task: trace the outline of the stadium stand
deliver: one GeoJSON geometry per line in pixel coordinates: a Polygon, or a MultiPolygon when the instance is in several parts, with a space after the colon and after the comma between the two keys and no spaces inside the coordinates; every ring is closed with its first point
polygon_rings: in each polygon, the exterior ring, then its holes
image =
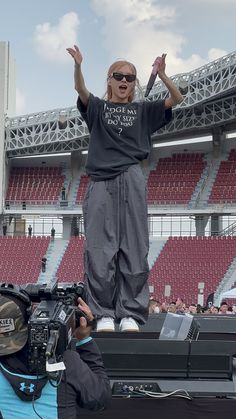
{"type": "Polygon", "coordinates": [[[11,201],[30,202],[30,204],[37,205],[39,201],[45,201],[44,204],[55,204],[58,200],[66,177],[62,173],[62,169],[58,167],[14,167],[12,170],[10,175],[6,197],[6,201],[11,202],[11,201]]]}
{"type": "MultiPolygon", "coordinates": [[[[130,384],[142,385],[142,395],[136,393],[134,397],[127,397],[127,386],[123,387],[121,397],[115,397],[114,412],[108,410],[103,413],[107,419],[114,418],[126,413],[128,417],[143,417],[146,413],[155,417],[158,408],[159,416],[189,418],[193,416],[215,419],[225,414],[233,416],[235,412],[235,343],[236,339],[235,316],[216,315],[213,310],[219,306],[219,294],[236,285],[236,117],[235,113],[236,93],[236,53],[232,53],[188,73],[175,75],[172,80],[180,86],[181,79],[187,86],[184,102],[173,110],[173,121],[153,135],[153,147],[149,157],[143,164],[147,177],[148,216],[150,237],[149,259],[151,267],[149,279],[150,299],[156,299],[160,314],[153,313],[137,336],[123,336],[112,333],[105,337],[98,337],[107,371],[112,375],[112,382],[122,384],[121,380],[130,384]],[[194,320],[200,324],[199,342],[159,342],[165,346],[158,346],[158,338],[166,313],[174,308],[182,313],[198,313],[194,320]],[[145,382],[150,389],[157,383],[157,390],[164,393],[164,400],[159,400],[157,404],[142,398],[145,382]],[[183,409],[178,408],[181,400],[177,400],[176,391],[181,391],[180,397],[185,396],[185,389],[191,394],[191,401],[183,399],[183,409]],[[212,296],[212,306],[208,305],[208,296],[212,296]],[[205,287],[200,289],[199,282],[205,287]]],[[[45,111],[14,117],[4,108],[4,126],[0,124],[1,150],[2,157],[0,195],[1,216],[0,223],[0,282],[10,282],[18,284],[51,282],[56,279],[60,282],[77,282],[83,280],[84,274],[83,254],[85,244],[82,207],[88,181],[84,171],[89,138],[88,130],[75,105],[70,108],[45,111]],[[42,256],[47,258],[46,272],[42,273],[42,256]],[[55,227],[56,234],[54,239],[50,238],[51,227],[55,227]],[[28,237],[28,225],[32,225],[32,236],[28,237]],[[66,189],[66,200],[62,195],[63,185],[66,189]]],[[[162,82],[156,81],[147,100],[163,99],[167,95],[162,82]]],[[[6,73],[5,82],[1,84],[2,92],[0,100],[4,101],[11,89],[11,74],[6,73]]],[[[9,57],[7,53],[3,62],[9,65],[9,57]]],[[[227,300],[231,306],[236,300],[227,300]]]]}
{"type": "Polygon", "coordinates": [[[0,236],[0,252],[1,256],[0,258],[1,282],[10,282],[18,284],[33,283],[37,282],[41,269],[41,259],[47,252],[50,241],[50,237],[43,236],[43,237],[36,236],[32,237],[18,236],[13,237],[7,236],[0,236]]]}
{"type": "MultiPolygon", "coordinates": [[[[212,237],[210,243],[208,237],[188,237],[170,238],[163,251],[156,261],[150,273],[149,284],[155,287],[154,297],[160,299],[166,299],[165,292],[165,285],[171,285],[170,301],[180,295],[189,303],[192,295],[197,302],[198,285],[200,281],[205,283],[204,295],[205,299],[209,293],[214,292],[223,277],[229,263],[233,256],[231,255],[229,260],[225,260],[225,248],[219,248],[223,256],[219,257],[218,248],[225,238],[230,242],[231,237],[212,237]],[[196,269],[197,262],[192,260],[192,254],[199,254],[200,250],[196,246],[200,239],[204,257],[197,258],[200,263],[196,269]],[[176,245],[172,254],[167,252],[169,244],[176,245]],[[214,253],[222,263],[219,267],[219,260],[213,258],[214,253]],[[180,243],[185,246],[179,254],[180,243]],[[214,249],[209,247],[215,245],[214,249]],[[208,248],[210,253],[208,258],[208,248]],[[186,262],[191,260],[191,264],[186,262]]],[[[156,168],[150,172],[148,179],[148,203],[157,207],[164,202],[168,205],[188,203],[203,173],[207,163],[206,154],[197,152],[179,152],[157,159],[156,168]]],[[[61,168],[48,166],[36,167],[13,167],[10,173],[9,184],[6,197],[6,201],[11,199],[18,200],[20,204],[25,200],[35,202],[36,206],[40,200],[54,198],[59,199],[64,179],[61,168]]],[[[84,236],[70,238],[69,244],[57,271],[56,276],[60,282],[76,282],[84,277],[83,256],[84,236]]],[[[234,182],[234,172],[236,172],[236,150],[232,149],[229,153],[228,161],[222,161],[220,167],[224,167],[219,172],[223,179],[225,175],[234,182]]],[[[82,204],[88,183],[88,176],[78,173],[75,180],[78,185],[78,178],[80,179],[75,204],[82,204]]],[[[40,269],[26,280],[35,282],[39,276],[40,269]]],[[[20,274],[20,282],[26,273],[20,274]]],[[[28,253],[27,247],[23,251],[28,253]]],[[[8,280],[8,275],[4,279],[8,280]]],[[[11,275],[10,279],[15,277],[11,275]]]]}
{"type": "Polygon", "coordinates": [[[80,178],[79,188],[78,189],[76,199],[76,203],[78,204],[82,204],[85,194],[88,182],[89,179],[87,175],[82,175],[80,178]]]}
{"type": "Polygon", "coordinates": [[[67,248],[65,252],[57,272],[56,276],[59,282],[76,282],[83,281],[84,271],[83,259],[84,245],[84,236],[79,236],[77,237],[71,237],[67,248]]]}
{"type": "Polygon", "coordinates": [[[197,301],[198,289],[199,282],[204,282],[204,293],[206,297],[211,293],[214,292],[227,271],[236,255],[236,236],[213,236],[205,237],[201,236],[199,237],[169,237],[159,256],[156,260],[151,270],[149,277],[149,284],[154,287],[153,296],[160,301],[173,301],[180,297],[188,304],[190,304],[197,301]],[[171,293],[170,298],[165,296],[165,285],[171,286],[171,293]]]}
{"type": "Polygon", "coordinates": [[[219,168],[209,199],[209,204],[216,203],[236,203],[236,149],[231,149],[229,156],[227,161],[222,161],[219,168]]]}
{"type": "MultiPolygon", "coordinates": [[[[176,203],[183,204],[189,202],[190,199],[206,165],[206,163],[203,159],[204,155],[203,153],[174,153],[172,157],[160,158],[155,169],[150,172],[148,179],[148,204],[176,203]]],[[[80,179],[79,187],[77,192],[76,203],[81,204],[84,198],[88,182],[88,176],[82,175],[80,179]]]]}
{"type": "MultiPolygon", "coordinates": [[[[200,241],[206,254],[209,246],[208,238],[200,239],[202,235],[221,234],[225,226],[223,218],[229,216],[230,234],[235,234],[236,228],[230,218],[235,216],[236,193],[235,188],[236,164],[235,135],[228,138],[227,135],[235,131],[235,52],[184,75],[188,85],[184,102],[173,110],[173,119],[170,124],[153,135],[153,150],[144,165],[148,176],[148,211],[150,219],[150,238],[155,235],[153,225],[162,218],[161,223],[168,224],[163,218],[173,217],[192,218],[194,227],[189,234],[196,234],[195,238],[170,238],[157,260],[150,276],[150,285],[154,285],[155,295],[159,298],[164,295],[164,284],[171,284],[166,274],[169,270],[173,277],[178,279],[171,289],[171,299],[185,292],[185,281],[182,288],[182,280],[185,276],[187,281],[205,281],[205,296],[216,287],[223,277],[232,256],[225,260],[227,246],[221,249],[222,255],[217,250],[218,243],[215,237],[212,241],[216,247],[210,251],[216,253],[223,266],[209,256],[209,267],[206,260],[199,257],[199,266],[195,266],[195,260],[186,267],[190,251],[195,255],[196,250],[192,243],[200,241]],[[161,260],[171,241],[176,245],[175,252],[176,258],[161,260]],[[187,243],[184,249],[186,260],[181,259],[178,249],[181,242],[187,243]],[[193,140],[202,136],[210,136],[209,142],[200,141],[194,144],[193,140]],[[162,262],[165,267],[163,273],[155,272],[156,264],[159,270],[162,262]],[[211,282],[213,271],[212,262],[219,268],[211,282]],[[175,264],[175,260],[179,260],[180,268],[175,264]],[[229,213],[226,203],[231,205],[229,213]],[[208,276],[210,286],[207,288],[208,276]]],[[[89,177],[83,174],[86,158],[83,152],[88,148],[89,138],[87,127],[75,106],[73,108],[45,111],[11,118],[6,112],[5,125],[2,132],[4,145],[5,165],[3,172],[2,208],[1,227],[6,227],[6,239],[13,239],[17,234],[28,235],[27,229],[29,224],[33,225],[32,239],[35,234],[50,234],[51,228],[55,224],[53,220],[47,231],[38,232],[38,224],[45,216],[45,226],[49,217],[57,218],[61,222],[56,229],[55,243],[58,238],[70,242],[58,269],[57,275],[60,281],[74,281],[83,278],[83,250],[84,238],[70,238],[74,231],[83,232],[82,205],[89,177]],[[66,186],[66,202],[60,202],[62,186],[66,186]],[[73,229],[73,220],[78,218],[73,229]],[[23,203],[27,203],[27,208],[23,207],[23,203]]],[[[166,93],[161,83],[156,83],[147,101],[165,97],[166,93]]],[[[166,235],[165,226],[161,226],[156,232],[165,240],[167,236],[175,235],[175,230],[170,229],[166,235]]],[[[49,248],[56,261],[62,257],[64,248],[56,260],[56,243],[49,248]]],[[[198,289],[196,283],[192,295],[196,302],[198,289]]],[[[179,83],[179,78],[184,78],[182,74],[173,77],[174,82],[179,83]]],[[[28,281],[32,279],[20,274],[19,279],[28,281]]],[[[1,264],[5,264],[4,256],[0,256],[1,264]]],[[[32,282],[40,277],[39,273],[33,277],[32,282]]],[[[23,253],[28,255],[28,248],[23,248],[23,253]]],[[[178,233],[187,235],[186,229],[178,233]]]]}
{"type": "Polygon", "coordinates": [[[172,157],[160,158],[155,169],[150,172],[148,179],[148,204],[168,204],[172,203],[181,204],[185,204],[189,202],[205,167],[206,163],[203,159],[203,153],[174,153],[172,157]]]}

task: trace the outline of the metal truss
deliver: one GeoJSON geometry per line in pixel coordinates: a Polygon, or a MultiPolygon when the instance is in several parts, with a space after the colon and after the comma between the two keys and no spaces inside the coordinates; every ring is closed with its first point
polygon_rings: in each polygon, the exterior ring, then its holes
{"type": "Polygon", "coordinates": [[[6,132],[5,149],[8,157],[13,157],[21,155],[42,154],[48,154],[87,149],[89,141],[89,134],[87,126],[79,114],[78,110],[74,108],[70,108],[66,110],[55,110],[33,115],[24,116],[19,120],[18,118],[10,120],[5,131],[6,132]]]}
{"type": "Polygon", "coordinates": [[[157,138],[162,141],[163,140],[182,138],[192,136],[194,137],[206,134],[212,134],[217,127],[223,127],[225,132],[227,131],[227,127],[236,129],[236,93],[231,96],[209,102],[207,102],[192,108],[180,108],[175,111],[174,117],[168,125],[158,131],[158,133],[153,135],[153,141],[157,138]]]}
{"type": "MultiPolygon", "coordinates": [[[[171,79],[179,86],[184,80],[187,92],[184,101],[175,108],[172,121],[168,126],[158,132],[158,141],[170,138],[181,138],[201,132],[211,133],[213,128],[221,125],[236,124],[236,53],[232,53],[189,73],[176,75],[171,79]]],[[[87,149],[89,141],[89,133],[86,125],[75,106],[70,108],[59,109],[21,116],[14,118],[5,118],[5,150],[9,158],[24,155],[48,154],[87,149]]],[[[162,82],[157,82],[147,100],[151,101],[167,97],[168,93],[162,82]]],[[[144,87],[139,95],[139,99],[143,99],[144,87]]],[[[155,141],[156,134],[152,137],[155,141]]]]}
{"type": "MultiPolygon", "coordinates": [[[[230,92],[236,89],[236,52],[227,55],[188,73],[184,73],[176,75],[171,78],[177,86],[181,86],[183,81],[186,86],[185,100],[178,106],[182,108],[190,107],[225,94],[230,92]]],[[[154,86],[147,100],[156,100],[161,98],[163,99],[168,96],[168,92],[162,82],[158,81],[154,86]]]]}

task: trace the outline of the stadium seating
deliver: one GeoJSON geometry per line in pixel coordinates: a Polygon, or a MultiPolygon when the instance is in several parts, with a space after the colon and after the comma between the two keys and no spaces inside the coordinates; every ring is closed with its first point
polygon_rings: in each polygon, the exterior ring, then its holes
{"type": "Polygon", "coordinates": [[[62,173],[62,169],[58,167],[16,167],[11,170],[6,197],[6,201],[13,201],[28,202],[37,205],[39,201],[44,201],[45,204],[55,204],[58,200],[66,177],[62,173]]]}
{"type": "Polygon", "coordinates": [[[160,158],[155,169],[150,172],[148,180],[148,204],[185,204],[189,202],[205,167],[206,163],[203,159],[203,153],[178,153],[166,158],[160,158]]]}
{"type": "Polygon", "coordinates": [[[155,170],[151,170],[148,180],[148,204],[185,204],[189,202],[196,186],[201,176],[203,170],[207,163],[203,159],[203,153],[180,153],[178,154],[173,154],[172,157],[160,158],[155,170]]]}
{"type": "MultiPolygon", "coordinates": [[[[160,159],[156,168],[150,172],[148,179],[148,204],[176,203],[183,204],[189,202],[196,186],[201,176],[203,170],[207,163],[203,159],[203,153],[179,153],[172,156],[173,157],[163,158],[160,159]]],[[[77,192],[76,203],[81,204],[84,198],[89,178],[87,175],[82,175],[80,179],[80,184],[77,192]]]]}
{"type": "Polygon", "coordinates": [[[81,205],[84,199],[88,183],[89,177],[86,175],[82,175],[80,178],[79,188],[78,189],[76,199],[76,203],[81,205]]]}
{"type": "Polygon", "coordinates": [[[41,259],[47,252],[50,241],[49,237],[41,237],[33,236],[35,237],[16,236],[16,237],[0,236],[0,269],[1,273],[0,282],[14,283],[18,284],[33,283],[37,282],[41,269],[41,259]]]}
{"type": "Polygon", "coordinates": [[[84,250],[84,236],[79,236],[77,237],[72,237],[70,240],[60,265],[56,274],[59,282],[78,282],[83,280],[84,272],[83,254],[84,250]]]}
{"type": "Polygon", "coordinates": [[[236,203],[236,149],[231,149],[230,153],[227,161],[222,161],[219,168],[209,199],[209,204],[222,203],[236,203]]]}
{"type": "MultiPolygon", "coordinates": [[[[149,278],[149,284],[154,286],[153,296],[161,300],[171,300],[181,296],[188,303],[196,302],[198,294],[198,283],[203,281],[205,285],[204,292],[205,300],[210,293],[214,292],[236,254],[236,237],[219,237],[213,236],[211,237],[170,237],[151,270],[149,278]],[[171,285],[171,294],[169,299],[165,297],[165,285],[171,285]]],[[[205,168],[206,164],[203,153],[178,153],[168,157],[160,158],[155,169],[151,171],[148,180],[148,204],[185,204],[189,202],[205,168]]],[[[1,237],[0,244],[0,251],[1,281],[21,283],[37,281],[41,271],[41,258],[47,251],[50,238],[28,238],[21,236],[14,238],[10,237],[1,237]]],[[[29,200],[37,205],[40,200],[54,203],[58,201],[65,178],[60,167],[14,167],[10,174],[6,200],[11,201],[28,202],[29,200]]],[[[215,203],[222,202],[236,202],[236,150],[231,150],[227,161],[222,161],[214,184],[209,202],[215,203]]],[[[83,254],[84,248],[84,237],[72,237],[56,274],[59,282],[77,282],[83,280],[84,274],[83,254]]],[[[75,203],[82,204],[89,180],[88,175],[81,175],[75,203]]]]}
{"type": "Polygon", "coordinates": [[[197,301],[199,281],[205,284],[204,291],[205,301],[210,293],[214,292],[232,262],[233,258],[236,257],[236,236],[215,236],[201,237],[170,237],[167,241],[164,247],[151,270],[149,277],[149,285],[154,285],[154,296],[161,301],[164,300],[174,300],[179,297],[183,298],[186,303],[190,304],[197,301]],[[171,290],[171,295],[167,299],[165,295],[165,286],[170,284],[171,290]]]}

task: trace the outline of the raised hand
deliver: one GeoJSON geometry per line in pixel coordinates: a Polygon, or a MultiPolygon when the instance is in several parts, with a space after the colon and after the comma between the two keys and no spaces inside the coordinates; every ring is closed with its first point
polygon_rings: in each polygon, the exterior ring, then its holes
{"type": "Polygon", "coordinates": [[[82,62],[83,58],[81,53],[77,45],[74,45],[74,48],[68,48],[66,49],[70,55],[71,55],[73,59],[74,58],[76,64],[80,66],[82,62]]]}
{"type": "Polygon", "coordinates": [[[165,75],[165,70],[166,66],[165,59],[167,54],[165,54],[163,53],[161,57],[162,59],[159,65],[158,74],[160,76],[165,75]]]}

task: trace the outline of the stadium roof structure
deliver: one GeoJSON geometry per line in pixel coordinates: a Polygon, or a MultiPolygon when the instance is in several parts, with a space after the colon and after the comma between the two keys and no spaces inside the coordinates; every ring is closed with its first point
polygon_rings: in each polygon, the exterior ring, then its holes
{"type": "MultiPolygon", "coordinates": [[[[178,85],[185,83],[187,92],[184,101],[174,109],[172,122],[152,136],[154,142],[158,137],[158,142],[190,138],[213,134],[215,130],[226,132],[231,132],[236,129],[236,52],[233,52],[190,72],[173,76],[172,80],[178,85]]],[[[5,119],[5,148],[8,158],[38,154],[53,154],[88,149],[89,133],[86,125],[76,107],[51,110],[5,119]]],[[[168,96],[168,92],[160,80],[154,86],[150,95],[146,100],[150,101],[158,99],[163,99],[168,96]]],[[[146,87],[138,98],[142,99],[146,87]]]]}

